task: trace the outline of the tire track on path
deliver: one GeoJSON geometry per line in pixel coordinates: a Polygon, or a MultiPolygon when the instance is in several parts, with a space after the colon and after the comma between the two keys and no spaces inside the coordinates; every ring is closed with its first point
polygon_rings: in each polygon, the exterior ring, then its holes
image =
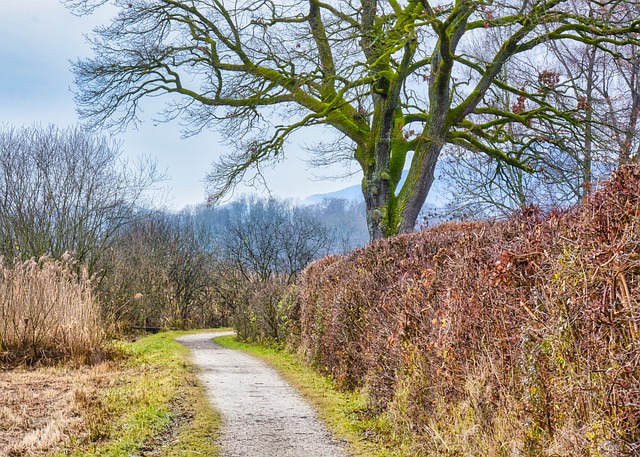
{"type": "Polygon", "coordinates": [[[221,448],[225,457],[348,457],[343,445],[331,436],[312,409],[292,387],[288,384],[268,365],[240,351],[225,348],[210,341],[214,337],[232,334],[231,332],[198,333],[181,337],[177,340],[191,349],[194,361],[201,369],[200,375],[206,387],[210,401],[221,413],[223,420],[223,429],[221,435],[221,448]]]}

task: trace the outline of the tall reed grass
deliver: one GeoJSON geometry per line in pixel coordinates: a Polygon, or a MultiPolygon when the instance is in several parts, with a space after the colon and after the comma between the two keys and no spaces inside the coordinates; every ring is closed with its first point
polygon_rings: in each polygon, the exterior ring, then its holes
{"type": "Polygon", "coordinates": [[[79,269],[66,254],[60,261],[45,257],[37,261],[33,259],[18,263],[10,267],[3,263],[0,264],[0,363],[5,364],[25,363],[30,364],[43,361],[62,360],[70,360],[86,363],[99,356],[103,340],[103,335],[99,309],[92,292],[91,281],[85,269],[79,269]]]}

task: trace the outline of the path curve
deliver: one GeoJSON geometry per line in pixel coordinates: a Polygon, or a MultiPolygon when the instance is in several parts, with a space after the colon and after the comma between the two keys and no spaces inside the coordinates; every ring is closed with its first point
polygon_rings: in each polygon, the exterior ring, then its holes
{"type": "Polygon", "coordinates": [[[225,348],[212,342],[213,337],[232,334],[232,331],[194,334],[181,337],[177,340],[191,349],[194,361],[201,369],[201,376],[211,401],[220,412],[223,419],[221,445],[224,457],[348,457],[346,451],[326,430],[311,407],[271,368],[262,362],[240,351],[225,348]]]}

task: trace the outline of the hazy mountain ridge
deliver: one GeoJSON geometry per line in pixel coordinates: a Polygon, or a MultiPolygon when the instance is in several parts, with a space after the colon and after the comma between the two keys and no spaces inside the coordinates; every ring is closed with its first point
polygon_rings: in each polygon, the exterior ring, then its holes
{"type": "MultiPolygon", "coordinates": [[[[310,205],[322,203],[325,199],[340,199],[365,203],[360,185],[352,185],[336,191],[332,192],[312,195],[300,201],[302,205],[310,205]]],[[[436,210],[441,209],[446,205],[447,201],[443,187],[444,183],[440,182],[436,179],[433,184],[421,211],[422,214],[431,214],[436,210]]],[[[399,187],[403,184],[408,172],[406,169],[402,175],[399,187]]],[[[429,217],[430,223],[438,222],[431,217],[429,217]]]]}

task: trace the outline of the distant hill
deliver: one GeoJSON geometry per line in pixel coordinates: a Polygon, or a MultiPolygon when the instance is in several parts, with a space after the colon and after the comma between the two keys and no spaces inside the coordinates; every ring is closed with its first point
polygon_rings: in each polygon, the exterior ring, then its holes
{"type": "MultiPolygon", "coordinates": [[[[329,193],[317,194],[312,195],[303,200],[301,204],[310,205],[319,203],[326,199],[342,199],[356,201],[363,201],[362,189],[360,185],[353,185],[343,189],[329,193]]],[[[445,199],[441,196],[445,194],[442,190],[442,184],[436,180],[433,185],[426,200],[423,211],[428,208],[431,209],[435,209],[443,207],[446,203],[445,199]]],[[[402,178],[399,185],[401,186],[406,178],[408,171],[406,170],[402,173],[402,178]]]]}
{"type": "Polygon", "coordinates": [[[343,199],[353,201],[363,201],[363,197],[360,185],[354,185],[342,189],[337,191],[327,193],[319,194],[315,194],[308,197],[303,200],[302,204],[306,205],[310,205],[320,203],[326,199],[343,199]]]}

